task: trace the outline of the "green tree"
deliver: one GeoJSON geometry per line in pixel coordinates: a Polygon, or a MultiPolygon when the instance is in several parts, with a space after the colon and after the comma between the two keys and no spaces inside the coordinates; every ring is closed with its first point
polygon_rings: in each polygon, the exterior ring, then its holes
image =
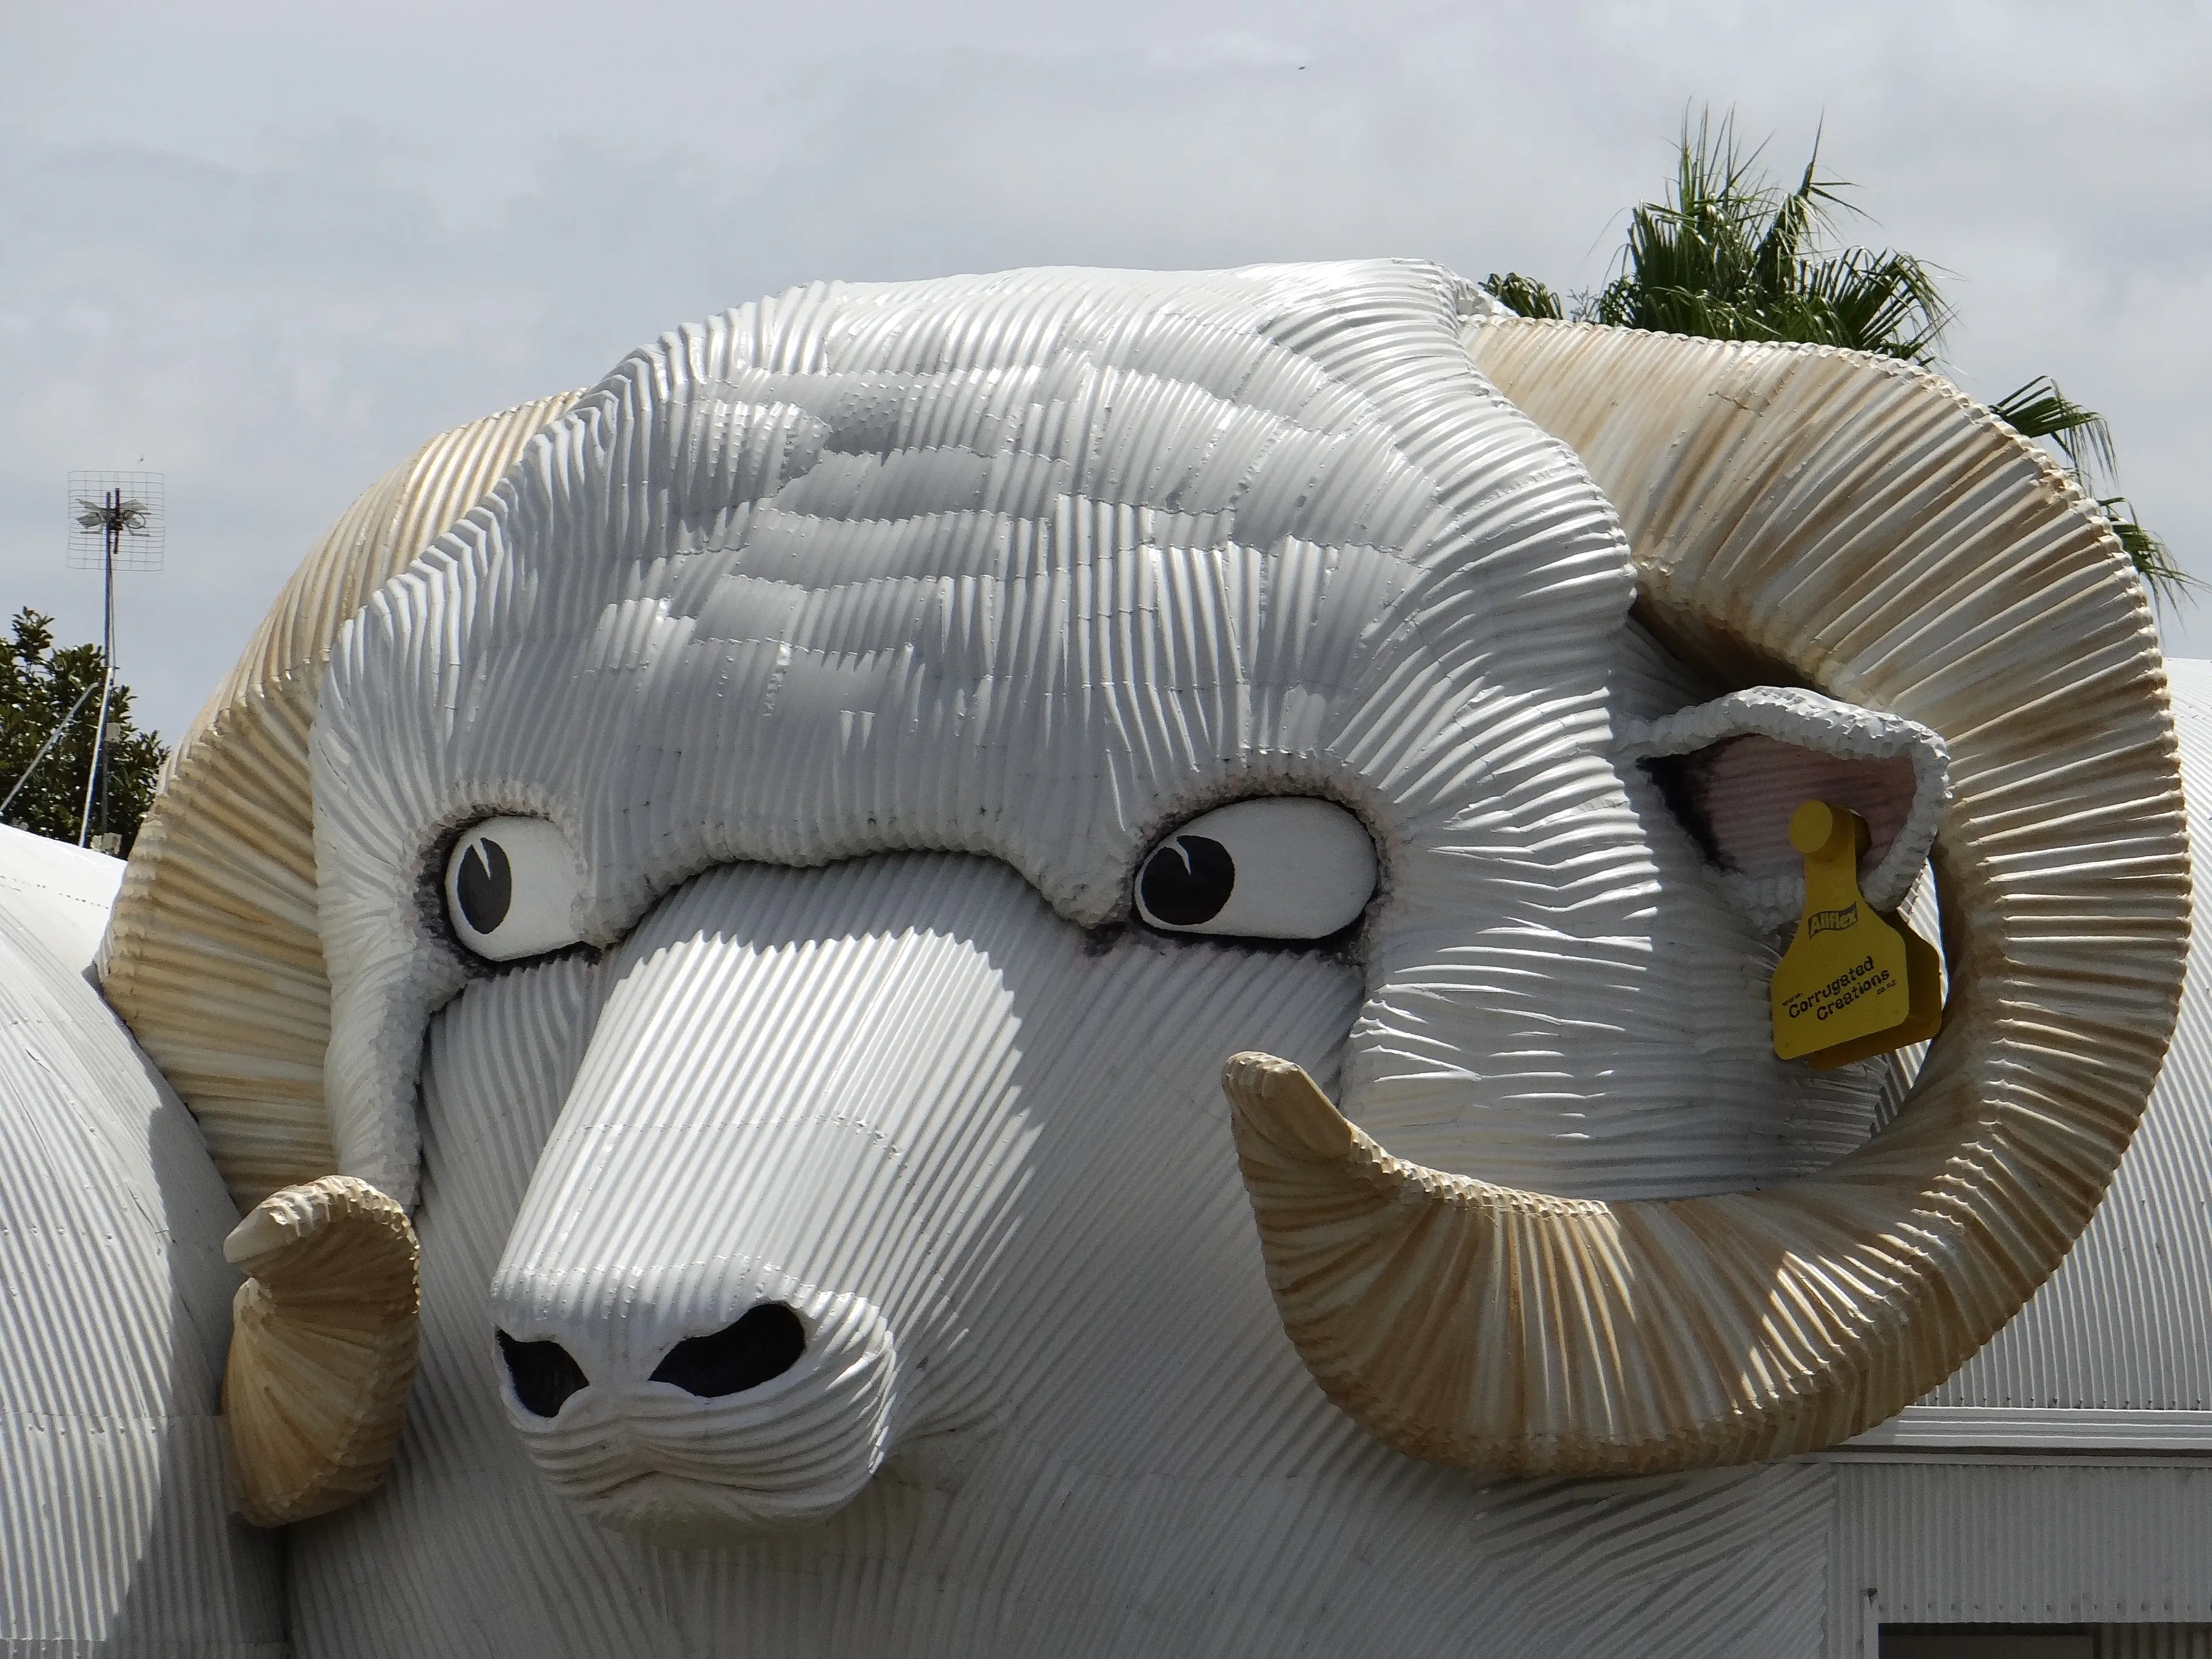
{"type": "MultiPolygon", "coordinates": [[[[1573,295],[1571,306],[1545,283],[1516,273],[1493,274],[1483,286],[1510,310],[1527,317],[1565,318],[1714,338],[1796,342],[1850,348],[1942,370],[1942,341],[1953,316],[1929,266],[1909,253],[1842,245],[1834,232],[1845,182],[1820,175],[1818,141],[1794,189],[1773,184],[1759,166],[1763,146],[1744,154],[1729,117],[1714,126],[1708,113],[1678,138],[1676,176],[1665,199],[1636,205],[1611,279],[1595,293],[1573,295]]],[[[2190,584],[2164,544],[2142,525],[2118,487],[2115,451],[2107,425],[2094,411],[2075,404],[2045,375],[1993,402],[1990,410],[2030,440],[2049,440],[2067,471],[2100,507],[2154,598],[2179,599],[2190,584]]]]}
{"type": "MultiPolygon", "coordinates": [[[[97,645],[57,649],[51,617],[25,608],[12,618],[9,638],[0,640],[0,797],[15,792],[1,822],[54,838],[76,842],[97,720],[102,662],[97,645]],[[40,752],[59,727],[62,733],[40,759],[40,752]]],[[[131,714],[131,691],[118,681],[112,689],[109,711],[110,779],[106,792],[95,792],[91,830],[120,834],[120,850],[127,854],[154,794],[158,773],[168,753],[157,734],[137,730],[131,714]],[[102,823],[100,793],[106,793],[106,820],[102,823]]]]}

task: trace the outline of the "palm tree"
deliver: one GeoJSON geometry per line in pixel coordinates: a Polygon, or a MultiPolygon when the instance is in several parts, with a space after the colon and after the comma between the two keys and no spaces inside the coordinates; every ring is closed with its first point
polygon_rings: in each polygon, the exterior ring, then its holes
{"type": "MultiPolygon", "coordinates": [[[[1764,146],[1743,153],[1729,116],[1715,126],[1706,113],[1692,131],[1686,118],[1678,143],[1677,174],[1666,200],[1635,206],[1613,277],[1595,294],[1574,295],[1571,314],[1581,320],[1715,338],[1794,342],[1844,347],[1938,368],[1951,311],[1928,266],[1909,253],[1836,244],[1833,217],[1847,184],[1819,174],[1818,141],[1794,190],[1771,184],[1759,166],[1764,146]]],[[[2162,543],[2139,522],[2118,488],[2112,436],[2100,416],[2069,401],[2045,375],[1996,400],[1990,410],[2030,440],[2051,440],[2064,467],[2105,515],[2154,599],[2180,599],[2191,584],[2162,543]]],[[[1522,316],[1561,318],[1571,310],[1546,283],[1511,272],[1490,276],[1482,286],[1522,316]]]]}
{"type": "Polygon", "coordinates": [[[1764,147],[1742,155],[1729,117],[1715,131],[1707,115],[1692,135],[1686,123],[1678,147],[1678,171],[1669,199],[1632,209],[1619,275],[1596,295],[1591,314],[1600,323],[1721,338],[1789,341],[1842,346],[1927,364],[1933,362],[1950,314],[1926,268],[1911,255],[1852,247],[1828,253],[1823,246],[1843,182],[1818,176],[1818,140],[1796,189],[1784,193],[1757,171],[1764,147]]]}

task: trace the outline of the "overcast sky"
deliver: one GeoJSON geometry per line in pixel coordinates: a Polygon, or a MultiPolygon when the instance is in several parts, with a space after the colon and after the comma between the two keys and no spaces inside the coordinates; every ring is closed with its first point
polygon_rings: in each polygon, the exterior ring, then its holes
{"type": "MultiPolygon", "coordinates": [[[[1864,239],[1909,250],[1950,271],[1956,378],[1986,397],[2045,372],[2112,420],[2129,495],[2193,570],[2212,579],[2212,523],[2201,459],[2212,445],[2212,7],[2201,3],[1520,4],[1115,0],[1110,3],[638,3],[112,4],[0,0],[0,603],[55,611],[70,641],[97,635],[97,576],[64,567],[66,473],[140,465],[167,475],[167,569],[121,578],[119,660],[152,724],[173,737],[234,658],[287,574],[350,499],[428,434],[507,404],[596,380],[629,349],[672,326],[809,278],[892,279],[1041,263],[1175,267],[1382,254],[1430,256],[1473,276],[1515,268],[1568,288],[1595,286],[1619,244],[1623,208],[1660,190],[1686,106],[1730,108],[1785,173],[1800,166],[1820,122],[1827,167],[1861,185],[1864,239]]],[[[2169,650],[2212,655],[2211,598],[2165,621],[2169,650]]]]}

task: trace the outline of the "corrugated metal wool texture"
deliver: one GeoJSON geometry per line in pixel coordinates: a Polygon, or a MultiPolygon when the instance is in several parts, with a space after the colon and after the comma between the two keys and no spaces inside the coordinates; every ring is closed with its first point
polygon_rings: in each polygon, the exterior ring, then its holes
{"type": "Polygon", "coordinates": [[[43,946],[11,903],[0,898],[0,1652],[16,1659],[70,1659],[91,1653],[133,1659],[184,1654],[224,1659],[278,1659],[286,1651],[276,1540],[243,1528],[228,1515],[216,1396],[234,1276],[220,1255],[231,1208],[190,1120],[82,975],[43,946]]]}
{"type": "Polygon", "coordinates": [[[407,564],[508,469],[524,441],[574,400],[569,393],[523,405],[434,438],[357,500],[289,582],[238,665],[176,745],[158,799],[142,827],[104,948],[103,988],[193,1112],[240,1211],[285,1184],[310,1180],[335,1170],[322,1094],[328,997],[318,924],[307,742],[332,635],[376,587],[407,564]]]}
{"type": "MultiPolygon", "coordinates": [[[[1968,963],[1954,962],[1951,1012],[1911,1109],[1839,1174],[1858,1184],[1907,1176],[1929,1219],[1954,1201],[1941,1190],[1959,1175],[2019,1206],[2002,1227],[2071,1238],[2082,1226],[2128,1139],[2170,1030],[2188,894],[2174,745],[2146,607],[2133,583],[2116,580],[2108,539],[2038,452],[1921,372],[1830,352],[1669,339],[1653,350],[1620,331],[1509,323],[1472,330],[1477,361],[1542,424],[1572,443],[1618,506],[1638,559],[1643,611],[1679,650],[1737,675],[1779,661],[1838,696],[1923,720],[1949,741],[1956,793],[1936,851],[1949,925],[1972,943],[1968,963]],[[2030,1010],[2039,1025],[2062,1004],[2086,1022],[2070,1040],[2048,1025],[2026,1042],[2020,1072],[1992,1089],[1959,1060],[2030,1010]],[[1943,1147],[1947,1113],[1983,1121],[1991,1132],[1978,1148],[1943,1147]],[[2036,607],[2067,617],[2068,644],[2022,623],[2036,607]],[[2033,844],[2046,826],[2063,822],[2071,852],[2033,844]],[[1752,481],[1739,511],[1727,510],[1731,477],[1752,481]]],[[[2009,1267],[2033,1281],[2055,1266],[2058,1253],[2029,1247],[2009,1267]]],[[[1944,1374],[1980,1345],[1954,1328],[1944,1374]]],[[[1966,1318],[1986,1337],[2002,1320],[1988,1304],[1966,1318]]]]}
{"type": "MultiPolygon", "coordinates": [[[[2051,1463],[1948,1461],[1931,1449],[1917,1462],[1857,1462],[1841,1467],[1828,1651],[1840,1659],[1862,1659],[1879,1624],[2093,1626],[2100,1659],[2194,1659],[2212,1653],[2212,1465],[2198,1460],[2133,1468],[2079,1461],[2092,1448],[2109,1457],[2133,1445],[2171,1456],[2206,1448],[2204,1413],[2212,1397],[2204,1287],[2212,1282],[2212,1232],[2205,1220],[2212,1180],[2212,933],[2198,915],[2177,1033],[2139,1131],[2100,1208],[2057,1273],[1986,1347],[1929,1396],[1909,1435],[1882,1437],[1908,1446],[2042,1447],[2051,1463]]],[[[2212,844],[2212,664],[2169,664],[2194,844],[2212,844]]]]}
{"type": "MultiPolygon", "coordinates": [[[[574,957],[474,983],[433,1021],[425,1078],[424,1346],[416,1405],[388,1489],[292,1534],[295,1641],[311,1655],[1108,1654],[1814,1655],[1821,1632],[1832,1471],[1808,1466],[1604,1483],[1484,1483],[1393,1455],[1358,1433],[1315,1391],[1271,1321],[1243,1200],[1231,1187],[1171,1229],[1152,1198],[1198,1158],[1230,1157],[1202,1024],[1156,1027],[1143,1070],[1181,1081],[1133,1123],[1125,1065],[1101,1056],[1165,989],[1293,1052],[1355,1002],[1352,975],[1210,945],[1090,957],[1003,865],[965,856],[909,855],[811,872],[738,866],[687,886],[602,968],[574,957]],[[873,1285],[908,1371],[894,1455],[860,1499],[813,1526],[712,1551],[678,1551],[601,1524],[555,1495],[592,1479],[592,1458],[640,1457],[680,1426],[663,1389],[664,1425],[613,1409],[668,1336],[769,1289],[802,1303],[832,1274],[873,1285]],[[686,1149],[630,1217],[625,1255],[693,1266],[632,1297],[573,1269],[532,1178],[576,1192],[623,1183],[665,1135],[686,1149]],[[523,1439],[499,1384],[491,1332],[507,1322],[531,1337],[560,1330],[599,1378],[629,1376],[523,1439]],[[758,1259],[715,1267],[684,1243],[720,1218],[764,1256],[807,1262],[812,1280],[760,1284],[758,1259]],[[980,1081],[1020,1109],[976,1123],[965,1143],[932,1148],[932,1122],[980,1081]],[[975,1201],[947,1214],[915,1177],[932,1157],[957,1159],[975,1201]],[[620,1076],[664,1091],[665,1115],[623,1123],[609,1086],[620,1076]],[[717,1079],[748,1103],[728,1141],[700,1133],[717,1079]],[[814,1018],[765,1036],[744,1010],[801,994],[814,1018]],[[900,1259],[950,1263],[961,1231],[982,1234],[971,1273],[927,1277],[900,1259]],[[651,1008],[721,1016],[678,1043],[643,1021],[651,1008]],[[972,1054],[931,1056],[932,1039],[954,1019],[980,1036],[972,1054]],[[824,1182],[854,1195],[844,1206],[811,1201],[824,1182]],[[864,1045],[823,1040],[861,1024],[864,1045]]],[[[744,1453],[745,1431],[793,1401],[769,1398],[747,1423],[743,1394],[695,1413],[691,1468],[744,1453]]],[[[820,1443],[781,1439],[794,1474],[820,1443]]]]}
{"type": "Polygon", "coordinates": [[[2087,1220],[2131,1132],[2172,1024],[2188,888],[2174,745],[2147,609],[2109,535],[2050,465],[1927,376],[1845,355],[1499,322],[1432,267],[1374,264],[1180,276],[1062,271],[795,291],[663,337],[592,390],[448,434],[343,523],[185,748],[110,933],[108,985],[195,1107],[238,1194],[339,1167],[421,1206],[422,1371],[388,1485],[291,1534],[295,1636],[303,1654],[1813,1653],[1820,1645],[1835,1470],[1814,1464],[1599,1482],[1501,1481],[1403,1457],[1375,1437],[1494,1467],[1627,1470],[1774,1455],[1848,1436],[1947,1376],[2035,1288],[2087,1220]],[[1935,863],[1953,933],[1954,1018],[1886,1128],[1879,1062],[1821,1075],[1772,1059],[1764,988],[1775,955],[1620,741],[1705,696],[1792,680],[1932,728],[1954,768],[1935,863]],[[1230,799],[1286,793],[1338,801],[1373,836],[1382,885],[1349,945],[1261,950],[1130,926],[1131,878],[1160,834],[1230,799]],[[441,921],[441,859],[454,830],[503,813],[550,821],[581,870],[575,951],[493,971],[441,921]],[[1256,1048],[1304,1066],[1371,1139],[1356,1158],[1239,1151],[1218,1087],[1223,1057],[1256,1048]],[[704,1396],[651,1377],[672,1348],[768,1300],[795,1310],[810,1352],[757,1389],[704,1396]],[[541,1415],[502,1370],[495,1332],[564,1349],[585,1384],[541,1415]],[[1352,1230],[1427,1217],[1389,1248],[1346,1249],[1352,1230]]]}

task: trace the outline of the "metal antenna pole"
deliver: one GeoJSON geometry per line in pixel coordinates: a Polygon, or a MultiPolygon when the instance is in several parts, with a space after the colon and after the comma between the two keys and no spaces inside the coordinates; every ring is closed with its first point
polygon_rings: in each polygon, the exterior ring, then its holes
{"type": "MultiPolygon", "coordinates": [[[[120,736],[125,726],[119,707],[128,696],[116,677],[116,578],[118,571],[159,570],[162,566],[164,482],[160,473],[72,472],[70,476],[70,522],[69,563],[72,568],[100,569],[103,583],[103,623],[99,711],[82,795],[76,844],[118,852],[120,838],[115,830],[114,770],[117,756],[109,734],[120,736]],[[92,834],[96,791],[100,834],[92,834]]],[[[65,819],[56,831],[66,835],[65,819]]]]}
{"type": "MultiPolygon", "coordinates": [[[[102,685],[95,737],[80,818],[80,831],[76,844],[82,848],[87,844],[95,781],[102,777],[106,727],[112,686],[114,562],[122,527],[121,492],[118,488],[105,496],[106,515],[103,561],[105,587],[102,685]]],[[[106,795],[102,795],[103,830],[106,823],[106,795]]]]}
{"type": "Polygon", "coordinates": [[[112,492],[111,517],[115,520],[108,532],[104,574],[103,690],[101,709],[95,738],[95,753],[100,782],[99,813],[103,836],[111,831],[110,802],[112,771],[105,736],[109,701],[113,681],[114,635],[114,569],[123,530],[121,507],[122,493],[119,488],[112,492]]]}

